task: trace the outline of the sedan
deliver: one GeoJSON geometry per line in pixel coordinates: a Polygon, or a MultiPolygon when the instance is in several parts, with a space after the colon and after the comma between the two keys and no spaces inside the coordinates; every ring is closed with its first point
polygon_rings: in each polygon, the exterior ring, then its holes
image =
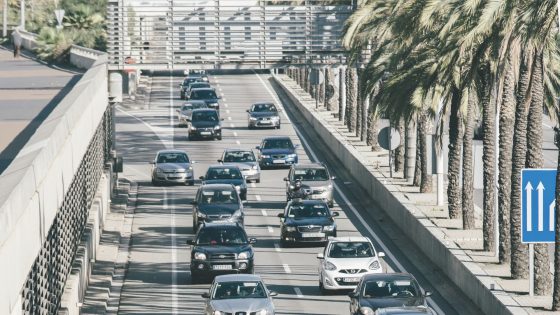
{"type": "Polygon", "coordinates": [[[200,224],[204,222],[208,222],[223,221],[244,224],[244,216],[243,205],[239,196],[236,190],[232,185],[226,184],[207,184],[200,187],[197,192],[195,198],[191,203],[193,206],[193,229],[196,233],[200,224]]]}
{"type": "Polygon", "coordinates": [[[211,88],[211,85],[207,82],[201,82],[197,81],[195,82],[191,82],[193,83],[189,84],[185,92],[185,97],[186,99],[190,99],[190,95],[193,89],[204,88],[211,88]]]}
{"type": "Polygon", "coordinates": [[[243,201],[247,199],[247,187],[246,182],[241,172],[237,166],[229,165],[215,165],[209,167],[205,176],[201,176],[200,178],[203,184],[228,184],[234,186],[243,201]]]}
{"type": "Polygon", "coordinates": [[[322,252],[318,254],[319,264],[319,290],[324,294],[332,290],[350,289],[354,289],[364,274],[375,273],[382,273],[383,269],[381,264],[379,258],[385,256],[383,252],[377,252],[371,241],[366,237],[342,237],[338,238],[331,238],[322,252]]]}
{"type": "Polygon", "coordinates": [[[189,101],[185,103],[184,103],[181,108],[177,110],[179,123],[179,127],[183,126],[187,126],[189,121],[191,121],[192,117],[192,111],[196,109],[200,109],[207,108],[207,106],[205,102],[201,101],[189,101]]]}
{"type": "Polygon", "coordinates": [[[386,274],[369,274],[362,277],[355,290],[349,294],[350,299],[350,314],[355,315],[373,315],[376,310],[391,307],[416,306],[427,306],[426,298],[432,294],[428,291],[424,292],[420,287],[417,281],[411,274],[405,273],[388,273],[386,274]]]}
{"type": "Polygon", "coordinates": [[[192,166],[196,161],[190,161],[186,152],[178,150],[163,150],[158,152],[154,161],[149,163],[153,165],[151,173],[152,183],[154,185],[167,183],[174,184],[183,184],[194,185],[194,172],[192,166]]]}
{"type": "Polygon", "coordinates": [[[273,103],[268,102],[254,103],[248,111],[247,109],[248,117],[248,128],[251,129],[260,127],[269,128],[275,128],[280,129],[281,121],[279,111],[273,103]]]}
{"type": "Polygon", "coordinates": [[[222,140],[221,118],[220,120],[217,110],[212,109],[197,109],[193,110],[190,122],[190,127],[188,133],[189,140],[200,139],[213,139],[222,140]]]}
{"type": "Polygon", "coordinates": [[[258,163],[252,150],[234,149],[226,149],[222,155],[221,159],[218,160],[219,163],[223,163],[225,165],[233,165],[239,167],[243,175],[247,181],[253,181],[260,184],[260,168],[258,163]]]}
{"type": "Polygon", "coordinates": [[[216,93],[216,91],[212,88],[199,88],[195,89],[190,90],[190,99],[193,100],[201,100],[205,102],[209,108],[211,108],[219,111],[219,102],[218,102],[220,98],[216,93]]]}
{"type": "Polygon", "coordinates": [[[203,293],[202,296],[206,300],[205,305],[205,315],[212,315],[243,314],[271,315],[275,315],[275,309],[272,298],[278,294],[268,290],[259,275],[250,275],[240,274],[238,275],[227,275],[217,276],[212,284],[208,293],[203,293]]]}
{"type": "Polygon", "coordinates": [[[290,138],[285,136],[283,137],[268,137],[262,140],[261,145],[256,147],[259,152],[259,164],[261,168],[268,167],[274,167],[290,165],[298,163],[298,157],[296,150],[298,146],[293,144],[290,138]]]}
{"type": "Polygon", "coordinates": [[[326,242],[329,237],[336,237],[336,225],[333,218],[339,216],[338,212],[331,212],[327,205],[324,201],[316,200],[304,200],[294,199],[287,204],[283,213],[277,214],[281,219],[281,232],[280,241],[283,246],[296,243],[309,243],[326,242]]]}

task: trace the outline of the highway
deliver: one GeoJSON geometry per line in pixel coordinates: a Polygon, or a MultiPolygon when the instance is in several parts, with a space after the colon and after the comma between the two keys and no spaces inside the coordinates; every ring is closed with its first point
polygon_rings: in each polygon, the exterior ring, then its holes
{"type": "MultiPolygon", "coordinates": [[[[150,163],[158,150],[175,148],[185,150],[196,163],[194,167],[196,178],[204,174],[208,166],[215,163],[225,148],[255,148],[263,137],[270,135],[285,135],[301,146],[298,152],[301,164],[308,161],[325,161],[332,174],[336,175],[335,210],[342,214],[336,219],[339,236],[362,235],[370,237],[379,251],[385,251],[384,265],[387,269],[413,273],[424,289],[434,292],[428,303],[439,314],[481,314],[478,308],[468,299],[412,245],[369,197],[357,187],[332,154],[303,122],[282,95],[277,93],[271,84],[269,75],[252,73],[241,75],[210,75],[210,81],[223,97],[221,101],[221,112],[224,128],[222,141],[187,141],[186,128],[179,128],[175,111],[182,103],[179,97],[178,85],[183,78],[170,76],[153,76],[150,99],[148,104],[123,104],[117,110],[117,151],[125,160],[125,172],[121,175],[138,183],[138,198],[134,219],[129,268],[124,281],[119,312],[123,314],[201,314],[203,309],[203,300],[199,295],[208,289],[209,284],[191,285],[189,270],[190,253],[185,240],[193,237],[192,228],[191,202],[198,186],[172,186],[154,187],[150,182],[150,163]],[[247,130],[246,110],[254,101],[271,100],[283,108],[281,130],[247,130]]],[[[274,300],[278,314],[348,314],[349,307],[346,292],[322,297],[318,289],[317,254],[323,248],[317,247],[280,248],[279,243],[279,219],[276,215],[285,207],[285,185],[282,179],[287,173],[287,169],[275,170],[263,170],[260,184],[249,184],[248,201],[245,205],[245,223],[248,236],[257,238],[255,273],[261,275],[271,290],[280,293],[274,300]]]]}

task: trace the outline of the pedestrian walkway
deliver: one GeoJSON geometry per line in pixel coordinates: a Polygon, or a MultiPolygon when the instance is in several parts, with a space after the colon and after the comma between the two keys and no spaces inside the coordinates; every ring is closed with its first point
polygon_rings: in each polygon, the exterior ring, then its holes
{"type": "Polygon", "coordinates": [[[0,45],[0,170],[1,174],[17,155],[38,127],[71,89],[81,76],[79,72],[69,71],[52,67],[37,61],[27,52],[18,58],[13,58],[13,52],[0,45]]]}

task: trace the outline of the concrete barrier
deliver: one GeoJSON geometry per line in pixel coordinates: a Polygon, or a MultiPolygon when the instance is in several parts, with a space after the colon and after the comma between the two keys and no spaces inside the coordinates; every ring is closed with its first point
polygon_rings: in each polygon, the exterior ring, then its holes
{"type": "Polygon", "coordinates": [[[0,175],[0,253],[0,314],[18,314],[22,313],[21,292],[25,280],[35,260],[67,192],[74,175],[103,116],[108,105],[107,60],[106,55],[100,55],[97,60],[81,79],[58,105],[36,131],[8,168],[0,175]]]}
{"type": "Polygon", "coordinates": [[[72,45],[70,51],[70,63],[75,66],[82,69],[87,69],[91,68],[93,64],[97,61],[97,59],[105,54],[105,53],[92,49],[90,49],[75,45],[72,45]]]}
{"type": "Polygon", "coordinates": [[[504,303],[508,303],[507,294],[500,292],[501,288],[480,268],[474,263],[462,258],[469,257],[453,242],[445,240],[443,232],[436,226],[413,204],[407,201],[408,200],[398,187],[394,185],[381,183],[385,176],[363,161],[360,153],[351,146],[341,134],[320,117],[314,107],[300,101],[293,87],[295,83],[286,77],[275,76],[274,79],[277,84],[285,93],[296,109],[324,143],[345,167],[355,180],[375,201],[379,205],[383,205],[382,209],[416,245],[439,268],[486,314],[493,315],[511,314],[512,311],[504,303]],[[490,291],[490,284],[494,284],[497,291],[490,291]]]}

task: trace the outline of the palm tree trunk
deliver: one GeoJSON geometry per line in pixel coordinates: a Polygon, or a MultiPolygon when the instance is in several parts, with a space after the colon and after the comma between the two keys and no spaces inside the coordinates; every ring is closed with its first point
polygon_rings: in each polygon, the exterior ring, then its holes
{"type": "Polygon", "coordinates": [[[499,241],[499,259],[500,263],[509,263],[511,258],[510,217],[512,160],[513,142],[513,133],[515,114],[515,84],[514,71],[510,54],[508,58],[504,75],[504,79],[502,97],[499,116],[500,121],[499,136],[499,174],[498,181],[499,185],[498,192],[498,203],[500,206],[498,209],[499,231],[500,240],[499,241]]]}
{"type": "Polygon", "coordinates": [[[329,66],[326,70],[326,74],[325,78],[326,82],[325,86],[326,86],[328,90],[330,95],[325,95],[327,96],[331,96],[326,99],[326,106],[328,111],[333,111],[337,112],[338,110],[336,107],[336,102],[338,98],[338,94],[335,88],[336,87],[335,82],[334,69],[330,67],[329,66]]]}
{"type": "Polygon", "coordinates": [[[370,96],[366,96],[364,95],[362,103],[362,116],[361,114],[362,120],[362,126],[361,130],[360,139],[362,141],[366,141],[367,133],[369,128],[368,121],[368,112],[370,103],[369,98],[370,100],[370,96]]]}
{"type": "MultiPolygon", "coordinates": [[[[552,307],[552,311],[560,311],[560,245],[560,214],[560,198],[556,198],[556,213],[555,232],[554,271],[553,293],[552,296],[553,300],[552,307]]],[[[559,150],[557,161],[556,191],[556,196],[560,196],[560,152],[559,150]]]]}
{"type": "MultiPolygon", "coordinates": [[[[531,168],[543,168],[544,164],[542,147],[543,137],[542,121],[543,117],[544,95],[544,87],[543,80],[544,76],[543,65],[543,54],[542,51],[535,55],[531,89],[531,99],[528,118],[526,167],[531,168]]],[[[540,295],[545,295],[550,294],[551,282],[548,248],[548,244],[535,244],[535,294],[540,295]]]]}
{"type": "Polygon", "coordinates": [[[325,72],[323,69],[319,69],[320,73],[322,73],[324,79],[322,83],[317,86],[318,90],[318,99],[319,105],[325,105],[325,99],[324,95],[325,91],[325,72]]]}
{"type": "Polygon", "coordinates": [[[468,89],[468,103],[467,116],[465,122],[465,131],[463,141],[463,173],[462,202],[463,224],[463,229],[475,229],[474,205],[473,198],[474,193],[473,182],[473,147],[474,125],[474,110],[477,105],[476,102],[476,90],[472,87],[468,89]]]}
{"type": "Polygon", "coordinates": [[[347,96],[346,100],[347,106],[347,121],[348,131],[352,133],[356,131],[356,125],[357,117],[356,109],[358,93],[358,87],[357,82],[358,78],[357,74],[357,70],[354,66],[348,69],[348,76],[349,78],[347,88],[347,96]]]}
{"type": "Polygon", "coordinates": [[[428,114],[426,110],[422,110],[419,115],[418,123],[419,127],[418,129],[419,133],[418,134],[419,144],[420,150],[418,150],[420,154],[420,193],[428,193],[432,192],[433,184],[432,179],[431,172],[428,172],[428,162],[427,145],[428,119],[428,114]]]}
{"type": "Polygon", "coordinates": [[[371,146],[373,151],[379,150],[378,137],[378,130],[377,126],[378,120],[378,116],[375,98],[379,90],[378,85],[373,91],[368,100],[369,102],[368,110],[367,115],[367,128],[366,145],[371,146]]]}
{"type": "Polygon", "coordinates": [[[404,120],[405,119],[401,118],[398,123],[398,124],[397,128],[401,138],[401,143],[397,148],[395,151],[395,171],[398,172],[403,171],[404,165],[404,155],[405,151],[404,140],[405,127],[404,120]]]}
{"type": "Polygon", "coordinates": [[[404,178],[408,180],[409,179],[414,176],[413,172],[414,173],[416,157],[416,123],[414,118],[412,118],[406,123],[405,132],[405,157],[404,174],[404,178]]]}
{"type": "Polygon", "coordinates": [[[448,197],[449,217],[452,219],[457,219],[461,217],[462,207],[461,187],[460,178],[461,166],[462,132],[463,130],[462,123],[461,104],[462,94],[460,90],[455,87],[452,93],[450,113],[449,124],[449,137],[448,170],[448,186],[447,193],[448,197]]]}
{"type": "Polygon", "coordinates": [[[344,103],[345,99],[346,91],[346,70],[344,67],[340,67],[339,72],[339,79],[338,110],[338,117],[339,121],[345,121],[345,109],[346,107],[344,103]]]}
{"type": "Polygon", "coordinates": [[[496,171],[495,166],[495,111],[496,93],[491,93],[497,89],[492,87],[492,77],[489,65],[487,64],[480,68],[482,80],[482,98],[481,98],[483,137],[483,249],[486,251],[494,250],[496,242],[495,235],[495,228],[494,224],[495,220],[494,203],[495,203],[494,184],[496,171]]]}
{"type": "Polygon", "coordinates": [[[530,75],[526,57],[522,56],[521,66],[516,99],[516,107],[513,146],[512,171],[511,184],[511,216],[510,220],[511,228],[511,263],[510,267],[512,279],[528,278],[528,245],[521,242],[521,193],[522,189],[521,184],[521,170],[525,167],[527,140],[527,106],[530,75]]]}
{"type": "Polygon", "coordinates": [[[423,142],[421,140],[423,133],[421,129],[422,126],[420,113],[417,118],[416,133],[416,147],[415,164],[413,182],[413,186],[419,187],[421,183],[421,178],[422,154],[424,151],[422,147],[423,142]]]}
{"type": "Polygon", "coordinates": [[[357,137],[360,137],[361,133],[361,130],[363,126],[362,123],[362,118],[363,110],[362,110],[364,103],[363,101],[364,97],[362,92],[363,82],[362,84],[364,70],[363,69],[359,69],[357,73],[358,73],[357,86],[358,86],[357,90],[358,90],[355,109],[356,111],[356,127],[355,132],[357,137]]]}

